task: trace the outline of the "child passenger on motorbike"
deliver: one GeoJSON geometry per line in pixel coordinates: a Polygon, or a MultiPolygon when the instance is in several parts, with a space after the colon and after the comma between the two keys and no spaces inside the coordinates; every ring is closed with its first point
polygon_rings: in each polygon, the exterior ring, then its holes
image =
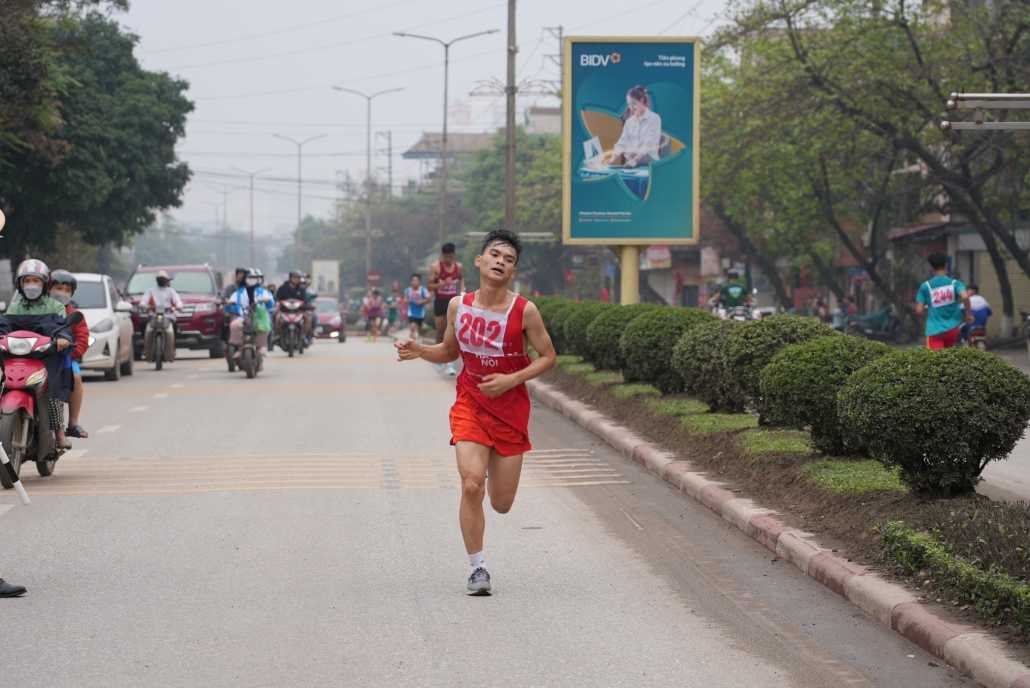
{"type": "MultiPolygon", "coordinates": [[[[78,438],[88,438],[88,434],[79,423],[79,415],[83,404],[84,392],[82,381],[80,363],[89,346],[89,330],[85,320],[71,327],[77,344],[71,354],[71,364],[73,376],[73,384],[69,399],[69,423],[66,431],[58,433],[58,441],[61,446],[67,448],[71,444],[65,439],[65,435],[78,438]]],[[[77,288],[77,280],[71,272],[61,269],[52,271],[50,297],[64,304],[68,315],[78,310],[70,303],[77,288]]]]}

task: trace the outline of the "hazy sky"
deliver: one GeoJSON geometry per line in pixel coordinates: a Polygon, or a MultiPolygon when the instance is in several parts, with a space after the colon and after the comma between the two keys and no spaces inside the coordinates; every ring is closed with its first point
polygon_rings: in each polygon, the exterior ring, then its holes
{"type": "MultiPolygon", "coordinates": [[[[452,118],[452,131],[494,131],[503,120],[503,99],[468,97],[477,81],[505,75],[506,3],[502,0],[468,0],[459,3],[436,0],[293,0],[287,3],[269,0],[132,0],[130,11],[116,18],[141,38],[136,53],[146,69],[166,71],[189,82],[188,96],[196,103],[179,154],[196,171],[181,207],[172,213],[181,220],[214,226],[215,206],[224,196],[211,186],[240,185],[230,167],[254,171],[273,166],[255,185],[255,230],[259,234],[288,232],[296,223],[296,145],[272,137],[273,133],[301,140],[322,134],[329,135],[304,146],[303,213],[328,216],[341,174],[348,170],[357,181],[365,175],[365,99],[331,89],[334,84],[370,93],[404,86],[403,92],[384,95],[373,101],[373,132],[392,131],[394,185],[419,177],[418,163],[403,160],[400,155],[419,140],[423,131],[440,132],[443,114],[443,48],[432,42],[393,36],[393,31],[407,31],[449,39],[489,29],[501,29],[498,33],[457,43],[451,50],[451,111],[465,101],[470,123],[461,126],[452,118]]],[[[713,17],[723,9],[723,0],[520,0],[518,6],[519,78],[558,79],[558,69],[546,56],[558,54],[558,42],[543,30],[562,25],[570,35],[709,35],[718,23],[713,17]]],[[[229,194],[228,221],[236,229],[248,228],[248,192],[244,189],[229,194]]],[[[547,98],[535,97],[520,100],[518,112],[531,103],[552,104],[547,98]]],[[[377,154],[373,166],[386,168],[386,152],[377,154]]],[[[385,138],[373,138],[373,148],[386,148],[385,138]]]]}

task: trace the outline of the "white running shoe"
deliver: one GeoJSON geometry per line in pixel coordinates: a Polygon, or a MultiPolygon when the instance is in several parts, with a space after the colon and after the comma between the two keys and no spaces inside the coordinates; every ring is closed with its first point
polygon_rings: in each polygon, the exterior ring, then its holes
{"type": "Polygon", "coordinates": [[[456,376],[457,374],[456,370],[453,364],[453,363],[447,365],[446,373],[450,376],[456,376]]]}
{"type": "Polygon", "coordinates": [[[444,372],[444,365],[442,364],[436,364],[436,370],[439,374],[444,372]]]}

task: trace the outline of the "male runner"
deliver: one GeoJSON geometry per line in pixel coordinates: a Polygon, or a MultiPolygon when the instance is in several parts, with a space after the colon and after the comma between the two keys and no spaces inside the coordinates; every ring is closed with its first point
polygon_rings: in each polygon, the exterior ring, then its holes
{"type": "MultiPolygon", "coordinates": [[[[440,345],[444,340],[444,334],[447,324],[448,304],[452,299],[465,291],[465,284],[463,266],[455,260],[455,244],[446,242],[441,248],[442,260],[431,266],[428,281],[428,288],[435,292],[434,307],[436,343],[440,345]]],[[[447,374],[453,376],[457,374],[452,362],[448,363],[446,369],[447,374]]],[[[444,372],[444,364],[436,364],[437,372],[444,372]]]]}
{"type": "Polygon", "coordinates": [[[942,349],[954,347],[958,339],[960,326],[964,321],[971,324],[975,321],[970,302],[968,291],[963,283],[948,276],[948,257],[946,253],[938,251],[930,254],[927,259],[934,275],[931,279],[921,285],[917,293],[916,313],[920,316],[927,315],[926,334],[927,347],[931,349],[942,349]],[[960,300],[963,308],[959,306],[960,300]]]}
{"type": "Polygon", "coordinates": [[[531,403],[524,383],[556,365],[556,354],[536,306],[506,288],[514,275],[523,244],[516,233],[497,229],[486,236],[481,253],[474,262],[481,272],[481,289],[449,302],[446,318],[446,335],[442,344],[423,346],[412,338],[395,344],[401,361],[421,358],[438,364],[454,362],[461,355],[465,367],[457,381],[457,399],[450,413],[450,423],[462,485],[460,524],[470,563],[467,587],[469,595],[489,595],[491,587],[483,552],[485,521],[483,499],[489,493],[491,506],[497,513],[507,513],[515,500],[524,453],[532,448],[527,434],[531,403]],[[526,346],[527,338],[540,357],[531,363],[526,346]]]}
{"type": "Polygon", "coordinates": [[[428,290],[421,285],[421,276],[416,273],[411,276],[410,285],[405,291],[405,297],[407,301],[407,314],[410,331],[410,338],[421,342],[423,326],[427,304],[432,298],[428,290]]]}

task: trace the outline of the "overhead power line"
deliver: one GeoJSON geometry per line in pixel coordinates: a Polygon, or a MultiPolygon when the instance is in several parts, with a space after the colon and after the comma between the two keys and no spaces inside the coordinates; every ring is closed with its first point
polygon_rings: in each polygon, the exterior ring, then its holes
{"type": "Polygon", "coordinates": [[[409,3],[414,0],[401,0],[391,4],[363,10],[358,12],[304,24],[287,27],[267,32],[260,33],[208,42],[175,47],[164,48],[155,50],[144,50],[140,52],[145,55],[201,48],[238,42],[276,35],[328,24],[391,8],[400,5],[409,3]]]}
{"type": "MultiPolygon", "coordinates": [[[[387,33],[368,35],[340,42],[305,48],[296,50],[249,57],[234,58],[210,62],[176,66],[166,68],[170,70],[202,68],[231,64],[281,58],[351,45],[388,37],[393,34],[387,33]]],[[[453,16],[414,26],[406,30],[415,30],[480,14],[504,5],[492,5],[482,9],[453,16]]]]}

